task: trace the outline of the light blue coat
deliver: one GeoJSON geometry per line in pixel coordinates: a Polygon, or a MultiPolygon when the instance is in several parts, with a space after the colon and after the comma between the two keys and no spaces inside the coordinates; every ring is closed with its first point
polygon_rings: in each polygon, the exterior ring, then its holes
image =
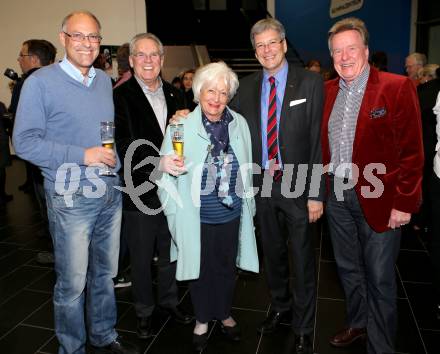
{"type": "MultiPolygon", "coordinates": [[[[187,172],[177,177],[164,173],[162,177],[157,183],[159,197],[162,203],[172,237],[171,254],[171,261],[177,260],[176,279],[181,280],[198,279],[200,270],[200,231],[201,227],[200,216],[200,197],[202,172],[203,164],[207,156],[210,142],[202,122],[200,105],[184,119],[179,122],[184,124],[184,153],[187,172]]],[[[240,225],[238,249],[236,264],[239,268],[258,273],[259,267],[253,220],[255,213],[255,202],[253,197],[252,176],[252,150],[250,134],[246,120],[236,112],[230,111],[234,118],[229,125],[229,135],[230,143],[240,165],[240,172],[244,189],[240,225]]],[[[170,134],[168,126],[161,149],[161,155],[166,155],[173,152],[170,134]]]]}

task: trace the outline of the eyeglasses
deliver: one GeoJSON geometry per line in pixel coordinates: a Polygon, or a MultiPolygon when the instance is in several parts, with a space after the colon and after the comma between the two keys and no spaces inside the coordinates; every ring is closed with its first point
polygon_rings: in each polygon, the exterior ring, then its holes
{"type": "Polygon", "coordinates": [[[161,57],[161,53],[157,52],[154,52],[149,54],[141,52],[139,52],[132,55],[132,56],[140,60],[143,60],[148,58],[153,61],[156,60],[157,60],[161,57]]]}
{"type": "Polygon", "coordinates": [[[26,57],[30,57],[35,55],[33,54],[25,54],[19,53],[18,57],[21,58],[26,57]]]}
{"type": "Polygon", "coordinates": [[[100,43],[102,39],[102,38],[100,35],[96,34],[92,34],[86,35],[82,33],[77,32],[69,34],[69,33],[63,31],[63,33],[72,39],[73,41],[80,42],[84,41],[86,38],[92,43],[100,43]]]}
{"type": "Polygon", "coordinates": [[[265,49],[267,47],[270,49],[277,49],[280,44],[285,40],[283,39],[276,40],[274,39],[264,43],[260,42],[255,44],[255,50],[257,51],[261,51],[265,49]]]}

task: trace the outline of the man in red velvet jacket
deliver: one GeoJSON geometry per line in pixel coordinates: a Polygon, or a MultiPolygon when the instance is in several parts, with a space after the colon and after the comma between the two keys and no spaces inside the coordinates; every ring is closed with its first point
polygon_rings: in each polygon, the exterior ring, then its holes
{"type": "Polygon", "coordinates": [[[330,343],[338,347],[346,347],[358,339],[367,337],[367,353],[393,353],[397,321],[395,263],[400,246],[401,225],[406,225],[420,205],[423,157],[420,112],[415,87],[409,78],[384,72],[379,72],[368,64],[368,32],[363,22],[355,18],[346,18],[336,23],[329,31],[329,47],[335,69],[341,78],[327,82],[322,131],[323,160],[328,172],[329,192],[326,210],[339,275],[346,295],[347,317],[347,327],[331,338],[330,343]]]}

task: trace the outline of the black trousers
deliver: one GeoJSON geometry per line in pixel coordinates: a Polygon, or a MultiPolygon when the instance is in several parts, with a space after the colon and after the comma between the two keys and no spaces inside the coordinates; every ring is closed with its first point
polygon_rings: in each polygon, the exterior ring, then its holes
{"type": "Polygon", "coordinates": [[[394,353],[394,345],[397,326],[397,290],[395,270],[395,266],[400,246],[401,228],[379,233],[375,232],[368,224],[365,219],[354,188],[343,191],[343,201],[337,201],[333,187],[333,179],[331,179],[331,191],[327,204],[326,210],[329,228],[340,279],[343,286],[346,298],[347,326],[357,328],[367,328],[368,337],[367,350],[368,354],[377,353],[394,353]]]}
{"type": "Polygon", "coordinates": [[[236,278],[236,264],[240,219],[241,218],[237,218],[225,224],[201,224],[201,247],[200,274],[198,279],[190,282],[189,287],[195,315],[197,322],[205,323],[215,319],[220,320],[224,320],[228,318],[231,310],[236,278]]]}
{"type": "Polygon", "coordinates": [[[123,233],[127,240],[130,254],[132,285],[132,289],[135,305],[135,310],[138,317],[147,317],[151,315],[154,309],[155,304],[152,286],[152,276],[151,267],[155,249],[157,249],[159,259],[158,262],[158,305],[165,307],[175,307],[178,303],[178,298],[177,287],[175,278],[176,262],[170,263],[170,248],[171,236],[168,229],[166,218],[162,212],[156,215],[147,215],[137,211],[123,211],[123,233]]]}
{"type": "Polygon", "coordinates": [[[430,180],[430,197],[428,203],[430,204],[431,220],[431,228],[430,232],[431,236],[429,247],[429,252],[434,271],[433,278],[433,283],[436,293],[436,301],[440,304],[440,180],[434,172],[431,172],[430,180]]]}
{"type": "Polygon", "coordinates": [[[256,198],[257,205],[257,218],[260,229],[264,260],[264,268],[271,297],[271,304],[272,310],[282,312],[292,309],[292,327],[295,333],[300,335],[313,333],[316,304],[315,256],[308,218],[307,200],[303,198],[286,198],[281,193],[281,183],[273,183],[271,198],[256,198]],[[294,269],[294,275],[289,272],[289,253],[294,269]],[[291,293],[289,280],[293,275],[293,288],[291,293]]]}
{"type": "Polygon", "coordinates": [[[5,187],[6,189],[6,168],[4,167],[0,167],[0,204],[1,202],[3,197],[5,197],[6,193],[5,187]]]}
{"type": "Polygon", "coordinates": [[[49,224],[48,218],[47,211],[46,197],[44,189],[44,180],[38,167],[31,165],[31,170],[32,182],[35,194],[39,207],[40,214],[42,219],[44,231],[50,240],[51,244],[51,249],[53,248],[52,241],[50,237],[49,224]]]}

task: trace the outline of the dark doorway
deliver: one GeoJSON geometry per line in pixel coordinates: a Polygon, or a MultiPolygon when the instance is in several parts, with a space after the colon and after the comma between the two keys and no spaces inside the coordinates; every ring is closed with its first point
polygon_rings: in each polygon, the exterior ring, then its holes
{"type": "Polygon", "coordinates": [[[201,44],[211,47],[245,48],[250,47],[249,30],[253,23],[262,18],[266,17],[266,1],[255,0],[146,0],[147,18],[147,30],[157,35],[165,45],[178,45],[201,44]]]}

